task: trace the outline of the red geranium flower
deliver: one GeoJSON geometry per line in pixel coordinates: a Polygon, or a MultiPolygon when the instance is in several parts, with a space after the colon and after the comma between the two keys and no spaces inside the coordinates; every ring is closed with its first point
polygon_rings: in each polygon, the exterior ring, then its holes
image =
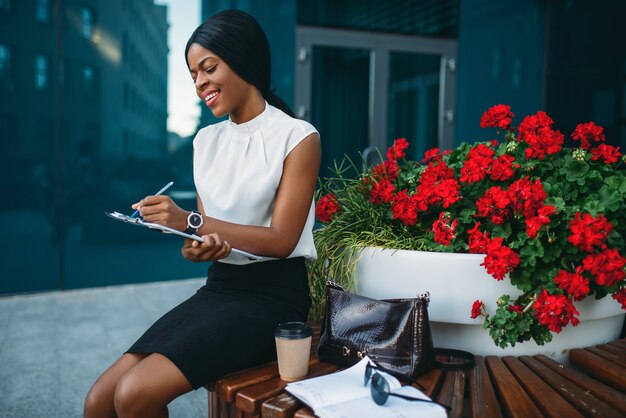
{"type": "Polygon", "coordinates": [[[576,273],[569,273],[564,270],[560,270],[554,279],[555,282],[559,288],[565,291],[577,301],[584,299],[584,297],[588,295],[590,291],[588,279],[582,276],[578,270],[576,273]]]}
{"type": "Polygon", "coordinates": [[[331,221],[335,213],[339,211],[339,206],[337,200],[335,196],[331,194],[326,194],[328,195],[322,197],[317,203],[315,208],[315,212],[317,217],[321,222],[326,223],[331,221]]]}
{"type": "Polygon", "coordinates": [[[619,302],[624,310],[626,310],[626,288],[621,288],[619,291],[612,295],[612,298],[619,302]]]}
{"type": "Polygon", "coordinates": [[[417,217],[418,199],[413,196],[409,196],[406,190],[403,190],[395,195],[392,200],[392,204],[391,208],[393,219],[398,219],[402,221],[405,226],[411,225],[415,225],[417,221],[417,217]]]}
{"type": "Polygon", "coordinates": [[[510,248],[504,245],[503,244],[503,238],[498,237],[491,240],[487,247],[487,253],[482,264],[486,268],[487,272],[493,276],[497,280],[501,280],[510,272],[516,268],[520,261],[518,254],[510,248]]]}
{"type": "Polygon", "coordinates": [[[409,144],[405,138],[397,138],[394,142],[388,149],[386,155],[387,159],[391,160],[395,160],[399,159],[404,158],[406,154],[405,154],[404,150],[408,148],[409,144]]]}
{"type": "Polygon", "coordinates": [[[481,118],[480,123],[481,128],[485,128],[492,127],[499,128],[505,130],[509,128],[514,116],[509,105],[499,104],[490,108],[484,112],[481,118]]]}
{"type": "Polygon", "coordinates": [[[450,219],[446,216],[445,212],[441,212],[438,219],[434,222],[432,226],[434,234],[434,238],[435,242],[448,246],[455,237],[456,237],[455,230],[458,224],[457,220],[450,222],[450,219]]]}
{"type": "Polygon", "coordinates": [[[488,233],[481,232],[479,228],[480,228],[481,223],[477,222],[472,229],[468,231],[469,240],[468,244],[469,248],[469,252],[475,254],[482,254],[486,253],[491,240],[488,233]]]}
{"type": "Polygon", "coordinates": [[[504,181],[508,180],[513,176],[515,172],[515,168],[519,168],[519,165],[515,166],[513,164],[515,158],[511,155],[504,154],[498,157],[492,164],[490,174],[491,179],[497,181],[504,181]]]}
{"type": "Polygon", "coordinates": [[[544,289],[533,306],[537,318],[540,324],[546,326],[552,331],[556,333],[561,333],[562,327],[571,322],[573,326],[578,325],[579,320],[575,315],[579,314],[570,299],[563,295],[559,294],[551,295],[544,289]]]}
{"type": "Polygon", "coordinates": [[[577,212],[574,219],[570,223],[570,229],[571,233],[568,238],[568,241],[585,252],[592,252],[597,247],[605,243],[606,238],[614,226],[601,214],[596,219],[586,212],[581,218],[581,213],[577,212]]]}
{"type": "Polygon", "coordinates": [[[616,162],[620,159],[622,155],[619,150],[619,147],[615,147],[610,145],[604,144],[600,144],[599,146],[591,149],[590,151],[592,155],[591,160],[596,161],[600,159],[606,164],[611,164],[616,162]]]}
{"type": "Polygon", "coordinates": [[[474,319],[476,318],[482,314],[483,309],[484,311],[485,305],[482,301],[478,300],[476,300],[473,304],[472,306],[470,318],[474,319]]]}
{"type": "Polygon", "coordinates": [[[574,131],[571,135],[573,139],[581,142],[581,148],[586,149],[590,147],[591,142],[605,142],[605,136],[603,132],[603,127],[597,125],[593,122],[589,122],[587,123],[582,123],[577,125],[574,131]]]}
{"type": "Polygon", "coordinates": [[[375,204],[380,204],[384,202],[389,203],[393,198],[395,190],[395,186],[388,180],[381,180],[373,184],[370,193],[370,201],[375,204]]]}
{"type": "Polygon", "coordinates": [[[594,280],[598,285],[605,286],[611,286],[623,280],[625,276],[624,267],[626,264],[626,258],[621,256],[617,249],[606,249],[600,253],[587,255],[583,260],[583,268],[594,276],[594,280]]]}

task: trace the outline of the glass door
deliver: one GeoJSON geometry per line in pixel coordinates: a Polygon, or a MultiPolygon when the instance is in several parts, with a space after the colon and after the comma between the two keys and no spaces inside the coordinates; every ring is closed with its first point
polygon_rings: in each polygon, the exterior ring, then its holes
{"type": "Polygon", "coordinates": [[[334,159],[338,162],[346,155],[360,168],[362,159],[360,152],[368,146],[368,119],[369,51],[362,49],[355,49],[320,46],[315,46],[312,50],[312,61],[313,71],[316,75],[311,81],[313,94],[311,98],[310,117],[320,134],[323,149],[320,176],[324,178],[333,174],[334,159]]]}
{"type": "Polygon", "coordinates": [[[394,139],[404,137],[411,143],[410,158],[421,159],[424,151],[437,146],[443,149],[454,147],[454,114],[456,90],[455,64],[458,44],[453,40],[309,27],[297,27],[297,52],[295,109],[298,115],[314,124],[320,130],[322,145],[322,177],[328,174],[328,167],[348,156],[357,164],[378,162],[394,139]]]}

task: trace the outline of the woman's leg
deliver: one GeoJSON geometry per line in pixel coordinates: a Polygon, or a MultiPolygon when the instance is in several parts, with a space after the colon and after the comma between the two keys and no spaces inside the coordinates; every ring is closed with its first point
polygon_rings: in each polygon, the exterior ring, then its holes
{"type": "Polygon", "coordinates": [[[115,389],[121,377],[129,371],[134,366],[148,355],[142,354],[133,354],[127,353],[122,356],[99,377],[90,390],[85,400],[84,409],[84,418],[113,418],[117,417],[114,407],[114,397],[115,389]]]}
{"type": "Polygon", "coordinates": [[[142,417],[168,417],[167,405],[179,396],[194,389],[180,370],[166,357],[158,353],[154,353],[141,360],[123,375],[115,388],[114,399],[115,412],[119,418],[142,417]]]}

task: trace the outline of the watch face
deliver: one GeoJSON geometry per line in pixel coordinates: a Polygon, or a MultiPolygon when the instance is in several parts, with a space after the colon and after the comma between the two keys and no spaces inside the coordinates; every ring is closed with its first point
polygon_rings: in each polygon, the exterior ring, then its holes
{"type": "Polygon", "coordinates": [[[201,215],[196,213],[191,213],[188,219],[190,225],[195,228],[199,228],[202,224],[202,220],[203,222],[201,215]]]}

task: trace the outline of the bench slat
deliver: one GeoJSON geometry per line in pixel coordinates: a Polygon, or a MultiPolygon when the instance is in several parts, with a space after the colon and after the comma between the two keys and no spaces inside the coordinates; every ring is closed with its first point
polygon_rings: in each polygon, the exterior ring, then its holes
{"type": "Polygon", "coordinates": [[[600,400],[587,391],[582,389],[568,379],[543,364],[538,360],[529,356],[522,356],[518,359],[540,377],[545,382],[553,388],[561,397],[565,399],[574,407],[586,416],[602,418],[607,418],[612,417],[618,418],[622,416],[619,412],[611,408],[600,400]]]}
{"type": "Polygon", "coordinates": [[[438,402],[448,406],[451,408],[448,414],[448,418],[459,418],[463,417],[463,400],[465,388],[465,371],[450,371],[446,373],[444,381],[437,397],[438,402]]]}
{"type": "MultiPolygon", "coordinates": [[[[438,392],[440,386],[443,381],[444,376],[443,372],[439,369],[434,369],[419,377],[416,381],[425,389],[424,393],[432,399],[435,393],[438,392]]],[[[418,387],[415,388],[422,391],[422,389],[418,387]]]]}
{"type": "Polygon", "coordinates": [[[509,417],[514,418],[533,418],[531,417],[541,418],[542,414],[529,396],[519,384],[515,378],[507,368],[499,357],[493,356],[487,356],[485,360],[486,364],[494,383],[495,387],[503,408],[509,417]]]}
{"type": "Polygon", "coordinates": [[[626,394],[620,392],[602,383],[590,378],[582,373],[568,367],[565,367],[552,359],[542,355],[538,355],[533,357],[542,364],[549,368],[553,371],[565,377],[570,381],[574,383],[583,390],[588,392],[609,406],[617,410],[624,415],[626,415],[626,394]]]}
{"type": "Polygon", "coordinates": [[[575,418],[583,418],[582,414],[563,398],[559,396],[553,389],[536,375],[517,358],[510,356],[506,356],[501,359],[524,388],[526,392],[532,397],[536,404],[545,416],[557,418],[562,417],[575,418]]]}
{"type": "Polygon", "coordinates": [[[626,358],[621,357],[608,351],[602,349],[598,347],[590,347],[586,349],[586,350],[616,364],[621,367],[626,367],[626,358]]]}
{"type": "Polygon", "coordinates": [[[502,418],[502,414],[485,364],[484,358],[480,356],[475,356],[475,367],[469,371],[470,399],[472,413],[472,417],[495,418],[502,418]]]}
{"type": "MultiPolygon", "coordinates": [[[[279,376],[277,361],[264,365],[255,367],[225,376],[216,381],[214,385],[214,389],[222,400],[229,402],[234,402],[236,395],[241,389],[266,381],[280,377],[279,376]]],[[[320,362],[314,355],[310,357],[309,367],[320,362]]]]}
{"type": "Polygon", "coordinates": [[[619,356],[623,358],[626,358],[626,349],[625,349],[619,345],[612,343],[609,343],[595,346],[603,350],[610,352],[619,356]]]}
{"type": "Polygon", "coordinates": [[[303,408],[303,403],[293,396],[288,393],[283,393],[280,395],[269,399],[262,404],[261,413],[263,418],[291,418],[297,410],[303,408]]]}
{"type": "Polygon", "coordinates": [[[572,363],[584,370],[601,381],[623,392],[626,391],[626,369],[615,364],[585,349],[572,349],[569,354],[569,358],[572,363]]]}
{"type": "Polygon", "coordinates": [[[315,414],[314,416],[312,409],[308,407],[304,407],[296,412],[294,416],[294,418],[315,418],[315,414]]]}
{"type": "MultiPolygon", "coordinates": [[[[280,394],[289,382],[277,378],[244,388],[238,392],[235,398],[235,402],[238,408],[243,411],[249,413],[256,414],[260,414],[261,405],[264,401],[280,394]]],[[[328,374],[337,370],[338,366],[327,363],[318,363],[311,366],[308,373],[307,378],[328,374]]]]}

